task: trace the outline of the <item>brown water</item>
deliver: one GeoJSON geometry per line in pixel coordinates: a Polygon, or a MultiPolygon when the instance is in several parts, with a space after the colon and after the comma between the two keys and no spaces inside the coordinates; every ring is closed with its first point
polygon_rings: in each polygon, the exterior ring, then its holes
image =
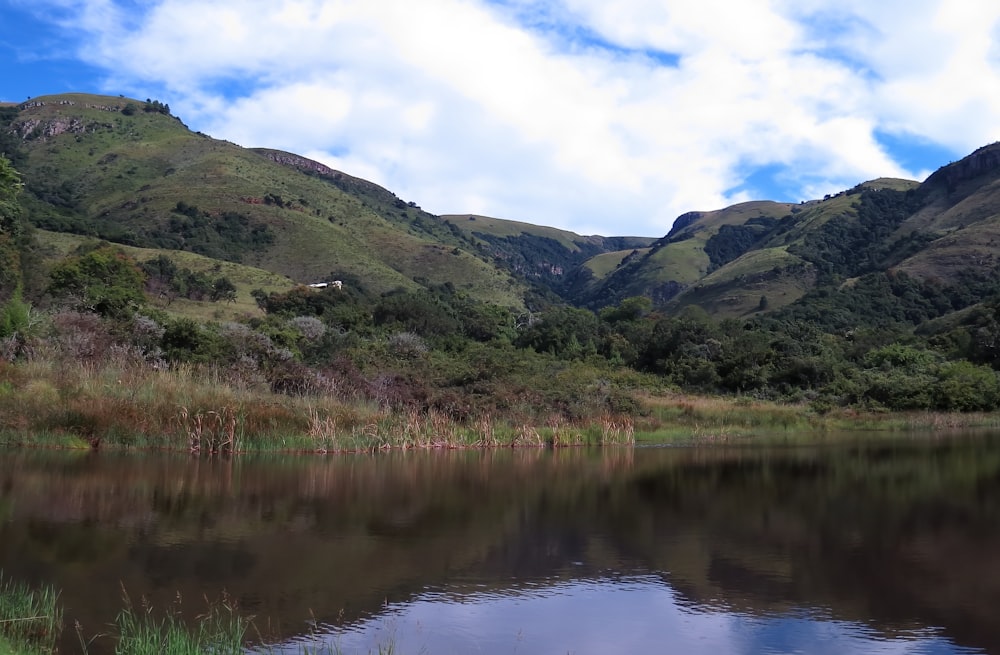
{"type": "MultiPolygon", "coordinates": [[[[237,601],[277,652],[300,652],[302,644],[326,644],[354,654],[392,645],[397,653],[874,653],[1000,653],[1000,439],[982,436],[902,439],[864,445],[733,449],[661,448],[418,453],[340,457],[248,457],[208,460],[175,455],[0,451],[0,567],[7,577],[59,587],[68,625],[79,620],[87,636],[103,633],[122,607],[121,588],[162,608],[181,596],[183,612],[193,616],[224,591],[237,601]]],[[[109,648],[110,639],[98,636],[90,652],[109,648]]],[[[80,650],[73,637],[64,642],[62,653],[80,650]]]]}

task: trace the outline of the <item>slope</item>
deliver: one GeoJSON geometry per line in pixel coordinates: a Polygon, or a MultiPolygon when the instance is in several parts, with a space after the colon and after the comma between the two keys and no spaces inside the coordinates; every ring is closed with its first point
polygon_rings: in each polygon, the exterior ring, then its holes
{"type": "Polygon", "coordinates": [[[351,275],[372,292],[453,282],[460,291],[510,307],[521,307],[524,286],[475,252],[475,246],[432,216],[396,199],[390,192],[288,153],[252,150],[189,131],[162,103],[78,94],[39,97],[21,105],[1,129],[20,140],[20,166],[26,186],[23,201],[28,219],[41,228],[98,237],[131,246],[183,250],[272,271],[302,283],[351,275]]]}

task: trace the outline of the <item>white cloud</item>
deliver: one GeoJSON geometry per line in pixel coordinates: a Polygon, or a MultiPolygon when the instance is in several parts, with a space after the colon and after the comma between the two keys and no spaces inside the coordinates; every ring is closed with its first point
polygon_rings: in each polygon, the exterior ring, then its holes
{"type": "Polygon", "coordinates": [[[676,215],[776,192],[776,188],[746,189],[744,177],[763,165],[775,170],[791,201],[819,189],[837,190],[876,176],[912,176],[945,162],[921,163],[911,172],[877,141],[876,131],[915,136],[960,154],[995,139],[1000,111],[997,34],[1000,6],[983,0],[902,2],[755,0],[745,2],[664,0],[510,0],[500,5],[478,0],[226,0],[161,0],[125,10],[111,1],[60,1],[86,36],[80,56],[109,70],[109,92],[130,91],[143,97],[156,88],[191,127],[248,146],[269,146],[314,156],[353,175],[369,178],[437,213],[476,212],[559,226],[586,233],[663,235],[676,215]],[[677,57],[676,66],[664,65],[664,52],[677,57]]]}

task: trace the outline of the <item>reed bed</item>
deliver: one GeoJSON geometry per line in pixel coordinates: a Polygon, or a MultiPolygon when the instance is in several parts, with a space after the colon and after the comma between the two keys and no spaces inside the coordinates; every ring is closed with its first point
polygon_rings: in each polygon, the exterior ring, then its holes
{"type": "Polygon", "coordinates": [[[634,405],[629,411],[609,412],[569,419],[565,413],[535,414],[523,408],[498,415],[488,413],[460,415],[431,406],[395,405],[347,393],[278,394],[234,370],[188,365],[160,368],[123,356],[100,362],[36,358],[12,364],[0,361],[0,444],[92,448],[104,446],[173,449],[205,454],[225,454],[252,451],[290,451],[324,453],[392,450],[607,445],[631,445],[637,441],[701,443],[728,442],[759,434],[816,435],[817,431],[870,429],[891,430],[997,426],[1000,422],[999,414],[883,413],[836,410],[819,413],[807,404],[784,404],[748,398],[699,397],[681,394],[633,394],[634,405]]]}
{"type": "Polygon", "coordinates": [[[590,426],[572,426],[557,418],[550,418],[545,426],[537,427],[525,424],[515,425],[496,420],[490,415],[484,415],[468,423],[457,422],[442,412],[432,410],[397,412],[383,410],[362,424],[346,425],[336,414],[323,414],[314,409],[310,411],[308,433],[313,452],[321,453],[426,449],[446,449],[536,447],[558,447],[592,445],[634,445],[634,424],[628,416],[604,416],[597,429],[590,426]]]}

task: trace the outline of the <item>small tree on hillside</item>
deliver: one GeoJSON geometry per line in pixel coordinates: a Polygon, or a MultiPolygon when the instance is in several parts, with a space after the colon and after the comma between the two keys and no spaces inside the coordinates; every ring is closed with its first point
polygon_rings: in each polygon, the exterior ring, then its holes
{"type": "Polygon", "coordinates": [[[145,303],[143,288],[145,276],[134,260],[117,247],[105,245],[81,256],[66,258],[51,271],[48,291],[51,295],[69,299],[77,309],[94,312],[112,318],[123,318],[145,303]]]}

